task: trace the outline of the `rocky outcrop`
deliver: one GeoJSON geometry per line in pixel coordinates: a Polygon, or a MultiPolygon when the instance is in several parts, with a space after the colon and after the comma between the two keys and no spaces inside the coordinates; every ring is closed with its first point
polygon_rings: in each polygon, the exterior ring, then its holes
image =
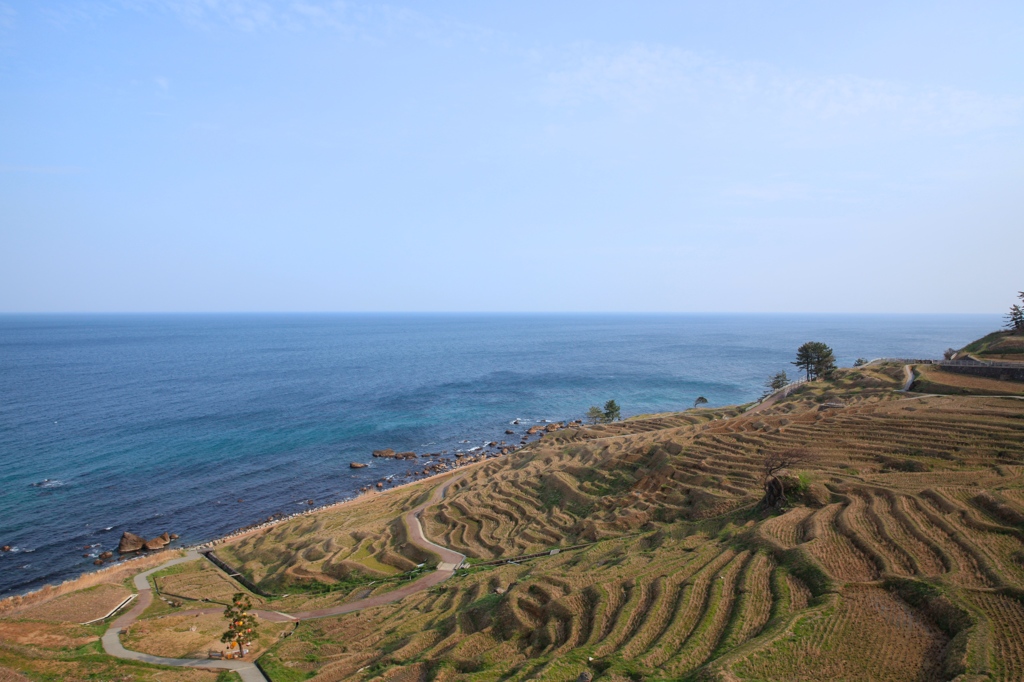
{"type": "MultiPolygon", "coordinates": [[[[170,534],[166,532],[154,538],[147,540],[130,532],[125,531],[120,540],[118,548],[119,553],[128,553],[143,550],[147,550],[151,551],[161,549],[165,547],[174,539],[178,538],[178,534],[170,534]]],[[[100,558],[105,558],[101,554],[100,558]]]]}
{"type": "Polygon", "coordinates": [[[371,453],[373,457],[400,459],[408,460],[417,458],[416,452],[396,452],[392,449],[384,449],[380,450],[376,450],[371,453]]]}
{"type": "Polygon", "coordinates": [[[118,550],[119,553],[125,553],[138,551],[144,548],[146,541],[144,538],[127,531],[125,531],[122,536],[119,543],[118,550]]]}
{"type": "Polygon", "coordinates": [[[364,463],[358,462],[352,462],[348,465],[353,469],[357,469],[366,468],[368,465],[364,463]]]}
{"type": "Polygon", "coordinates": [[[164,548],[168,544],[170,543],[170,539],[169,534],[165,532],[161,535],[147,541],[143,544],[144,549],[152,551],[164,548]]]}

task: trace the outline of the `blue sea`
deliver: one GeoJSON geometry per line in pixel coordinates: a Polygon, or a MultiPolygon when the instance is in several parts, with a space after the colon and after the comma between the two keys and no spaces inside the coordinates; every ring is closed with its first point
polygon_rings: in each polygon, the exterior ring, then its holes
{"type": "Polygon", "coordinates": [[[744,315],[307,315],[283,315],[109,315],[0,316],[0,544],[14,547],[0,556],[0,595],[22,592],[94,569],[91,556],[115,547],[125,529],[150,538],[167,530],[189,544],[211,539],[276,513],[289,513],[350,497],[361,487],[393,474],[400,483],[411,463],[371,458],[371,450],[382,448],[428,452],[466,450],[492,440],[518,441],[518,433],[538,421],[580,418],[589,407],[615,398],[625,415],[684,409],[704,395],[713,407],[756,399],[767,376],[783,368],[796,375],[790,362],[801,342],[820,339],[833,347],[842,366],[860,357],[939,357],[947,347],[959,347],[1001,325],[996,315],[922,316],[744,315]],[[371,463],[368,469],[352,470],[352,461],[371,463]]]}

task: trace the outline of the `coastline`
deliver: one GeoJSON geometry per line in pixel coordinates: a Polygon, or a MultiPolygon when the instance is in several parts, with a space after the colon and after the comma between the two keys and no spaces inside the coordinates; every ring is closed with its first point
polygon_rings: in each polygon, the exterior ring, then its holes
{"type": "Polygon", "coordinates": [[[314,507],[298,512],[238,529],[225,535],[199,543],[160,550],[120,559],[109,565],[84,572],[77,576],[55,584],[49,584],[23,593],[8,595],[0,599],[0,617],[13,613],[21,609],[68,593],[102,584],[120,583],[141,570],[159,565],[176,555],[183,556],[189,551],[203,551],[295,519],[358,504],[382,495],[402,491],[410,486],[442,480],[499,457],[511,456],[511,451],[508,455],[500,455],[475,461],[424,477],[399,483],[380,491],[370,490],[353,497],[314,507]]]}

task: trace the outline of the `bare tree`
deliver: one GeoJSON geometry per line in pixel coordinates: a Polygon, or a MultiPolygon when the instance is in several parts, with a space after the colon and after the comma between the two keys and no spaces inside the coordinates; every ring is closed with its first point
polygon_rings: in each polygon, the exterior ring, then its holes
{"type": "Polygon", "coordinates": [[[810,452],[801,448],[765,453],[762,462],[762,484],[764,492],[763,504],[769,508],[782,506],[786,502],[784,485],[778,476],[783,471],[797,465],[809,461],[812,457],[810,452]]]}

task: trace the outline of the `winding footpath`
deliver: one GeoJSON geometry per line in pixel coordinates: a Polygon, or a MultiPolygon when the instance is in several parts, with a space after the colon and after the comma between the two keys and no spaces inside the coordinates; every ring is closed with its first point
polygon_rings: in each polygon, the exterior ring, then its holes
{"type": "MultiPolygon", "coordinates": [[[[408,596],[428,589],[450,578],[466,559],[464,555],[430,541],[423,532],[420,516],[425,509],[438,503],[451,486],[463,478],[464,474],[433,489],[429,498],[418,506],[402,515],[410,543],[423,550],[437,555],[440,560],[435,571],[393,591],[332,607],[289,614],[275,611],[255,610],[256,616],[272,622],[290,622],[335,616],[396,602],[408,596]]],[[[190,550],[186,556],[171,560],[135,576],[133,581],[139,594],[132,608],[114,621],[101,638],[105,653],[119,658],[166,666],[236,671],[244,682],[269,682],[253,661],[235,660],[195,659],[170,658],[146,654],[126,649],[120,641],[120,634],[136,621],[153,602],[153,596],[148,577],[171,566],[204,558],[196,550],[190,550]]],[[[219,608],[184,610],[174,615],[190,615],[222,612],[219,608]]]]}

